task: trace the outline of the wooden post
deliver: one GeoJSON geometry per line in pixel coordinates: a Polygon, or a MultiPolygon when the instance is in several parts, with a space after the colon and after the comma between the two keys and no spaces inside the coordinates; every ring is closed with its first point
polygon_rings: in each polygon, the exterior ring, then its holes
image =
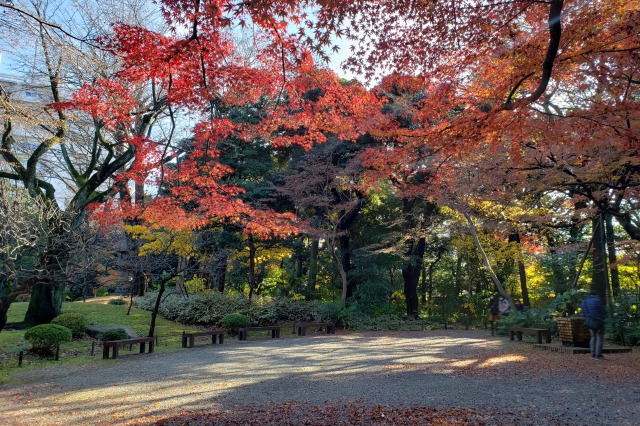
{"type": "Polygon", "coordinates": [[[55,360],[58,361],[59,361],[59,346],[57,346],[56,349],[55,360]]]}
{"type": "Polygon", "coordinates": [[[24,352],[22,351],[19,352],[18,367],[22,367],[24,352]]]}
{"type": "Polygon", "coordinates": [[[93,341],[92,342],[90,355],[93,356],[94,356],[95,352],[95,347],[96,343],[95,340],[93,341]]]}

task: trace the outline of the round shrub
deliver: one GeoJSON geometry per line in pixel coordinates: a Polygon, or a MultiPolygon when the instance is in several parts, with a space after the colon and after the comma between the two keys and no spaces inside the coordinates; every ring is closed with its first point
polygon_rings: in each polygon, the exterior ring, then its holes
{"type": "Polygon", "coordinates": [[[33,351],[46,355],[51,355],[59,345],[64,342],[68,342],[72,340],[72,331],[68,328],[64,326],[56,324],[45,324],[41,325],[35,326],[25,331],[24,338],[31,343],[33,351]]]}
{"type": "Polygon", "coordinates": [[[122,340],[130,338],[128,334],[124,329],[120,328],[114,328],[116,329],[111,329],[106,331],[103,335],[102,340],[105,341],[122,340]]]}
{"type": "Polygon", "coordinates": [[[108,304],[113,305],[123,305],[126,303],[125,300],[120,298],[121,299],[113,299],[109,300],[108,304]]]}
{"type": "Polygon", "coordinates": [[[237,334],[239,328],[248,326],[249,322],[248,318],[244,315],[237,313],[228,314],[223,317],[221,321],[221,326],[230,334],[237,334]]]}
{"type": "Polygon", "coordinates": [[[75,313],[64,313],[52,319],[51,323],[59,325],[66,327],[71,330],[73,338],[79,338],[84,336],[87,325],[87,320],[85,316],[81,314],[75,313]]]}

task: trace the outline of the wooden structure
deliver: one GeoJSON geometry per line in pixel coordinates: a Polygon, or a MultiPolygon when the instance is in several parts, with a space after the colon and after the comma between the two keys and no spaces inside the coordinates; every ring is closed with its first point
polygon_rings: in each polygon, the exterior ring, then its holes
{"type": "Polygon", "coordinates": [[[211,336],[211,344],[217,344],[215,343],[223,344],[224,338],[225,330],[211,330],[210,331],[188,332],[183,332],[182,337],[182,348],[190,348],[194,347],[195,341],[195,337],[211,336]]]}
{"type": "Polygon", "coordinates": [[[311,322],[307,323],[295,323],[295,329],[298,336],[306,336],[306,328],[311,328],[316,327],[320,331],[323,327],[327,334],[335,334],[335,327],[334,323],[328,322],[311,322]]]}
{"type": "Polygon", "coordinates": [[[112,348],[112,358],[114,359],[118,358],[119,348],[123,346],[130,345],[130,350],[133,344],[140,344],[140,349],[139,353],[145,353],[146,345],[148,342],[148,352],[151,353],[154,351],[154,337],[137,337],[139,338],[124,339],[120,340],[108,341],[103,342],[103,359],[109,359],[110,348],[112,348]]]}
{"type": "Polygon", "coordinates": [[[271,338],[280,338],[280,326],[264,326],[262,327],[245,327],[239,328],[238,333],[238,340],[247,340],[247,335],[249,331],[257,331],[266,330],[270,331],[271,338]]]}
{"type": "Polygon", "coordinates": [[[522,341],[523,334],[531,334],[536,335],[538,344],[543,344],[543,336],[546,343],[551,343],[551,331],[546,328],[537,328],[517,327],[513,327],[509,329],[510,336],[510,340],[514,340],[516,336],[518,341],[522,341]]]}

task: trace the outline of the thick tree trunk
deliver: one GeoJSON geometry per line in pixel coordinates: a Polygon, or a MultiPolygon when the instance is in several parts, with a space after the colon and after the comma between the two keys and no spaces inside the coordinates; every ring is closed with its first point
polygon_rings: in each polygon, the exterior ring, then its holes
{"type": "Polygon", "coordinates": [[[404,283],[404,292],[406,303],[407,315],[411,317],[417,317],[419,313],[418,285],[423,263],[423,259],[426,243],[426,239],[422,237],[415,243],[411,242],[407,254],[409,257],[409,262],[403,267],[402,272],[404,283]]]}
{"type": "Polygon", "coordinates": [[[522,297],[522,302],[524,306],[530,307],[530,303],[527,284],[526,273],[524,264],[522,260],[522,249],[521,245],[520,236],[518,232],[514,232],[509,235],[509,242],[513,242],[517,244],[517,249],[518,255],[517,264],[520,282],[521,291],[522,297]]]}
{"type": "Polygon", "coordinates": [[[31,325],[35,325],[46,324],[61,313],[62,308],[62,304],[64,300],[64,284],[56,283],[49,281],[39,281],[33,285],[31,292],[31,297],[25,317],[24,322],[31,325]]]}
{"type": "Polygon", "coordinates": [[[214,268],[214,285],[218,292],[223,293],[225,288],[226,280],[226,275],[228,264],[228,255],[225,249],[221,254],[214,268]]]}
{"type": "Polygon", "coordinates": [[[606,245],[604,227],[604,221],[603,214],[599,214],[593,221],[593,241],[592,264],[592,278],[591,289],[597,291],[599,297],[603,300],[607,300],[608,278],[606,255],[606,245]]]}
{"type": "Polygon", "coordinates": [[[419,301],[417,291],[417,287],[420,275],[421,268],[421,264],[409,264],[403,268],[402,273],[404,281],[404,293],[406,301],[406,312],[409,317],[417,317],[419,312],[419,301]]]}
{"type": "Polygon", "coordinates": [[[350,244],[350,239],[349,235],[341,235],[339,239],[340,244],[341,262],[345,271],[347,279],[347,292],[346,296],[348,300],[353,296],[357,287],[357,282],[350,276],[350,272],[352,269],[351,255],[350,244]]]}
{"type": "MultiPolygon", "coordinates": [[[[68,253],[60,247],[50,235],[46,252],[42,254],[39,261],[41,269],[47,271],[47,275],[43,278],[37,279],[31,289],[32,294],[24,320],[25,323],[32,325],[37,325],[49,323],[54,318],[61,313],[64,300],[66,284],[64,272],[60,269],[61,265],[65,265],[68,259],[68,253]]],[[[56,236],[62,235],[64,231],[63,226],[58,220],[47,225],[52,231],[51,235],[56,236]]]]}
{"type": "Polygon", "coordinates": [[[611,280],[611,286],[614,299],[620,294],[620,283],[619,274],[617,266],[617,256],[615,242],[615,237],[613,223],[613,217],[609,214],[605,214],[605,226],[606,242],[611,280]]]}

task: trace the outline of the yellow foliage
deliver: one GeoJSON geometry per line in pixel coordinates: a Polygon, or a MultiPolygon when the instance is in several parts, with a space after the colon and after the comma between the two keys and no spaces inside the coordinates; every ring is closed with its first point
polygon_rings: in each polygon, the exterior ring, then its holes
{"type": "Polygon", "coordinates": [[[139,256],[144,256],[158,254],[173,254],[184,257],[192,256],[196,254],[194,249],[195,241],[195,235],[189,230],[173,231],[150,229],[141,225],[131,225],[125,227],[125,231],[135,239],[140,239],[146,241],[140,248],[139,252],[139,256]]]}

